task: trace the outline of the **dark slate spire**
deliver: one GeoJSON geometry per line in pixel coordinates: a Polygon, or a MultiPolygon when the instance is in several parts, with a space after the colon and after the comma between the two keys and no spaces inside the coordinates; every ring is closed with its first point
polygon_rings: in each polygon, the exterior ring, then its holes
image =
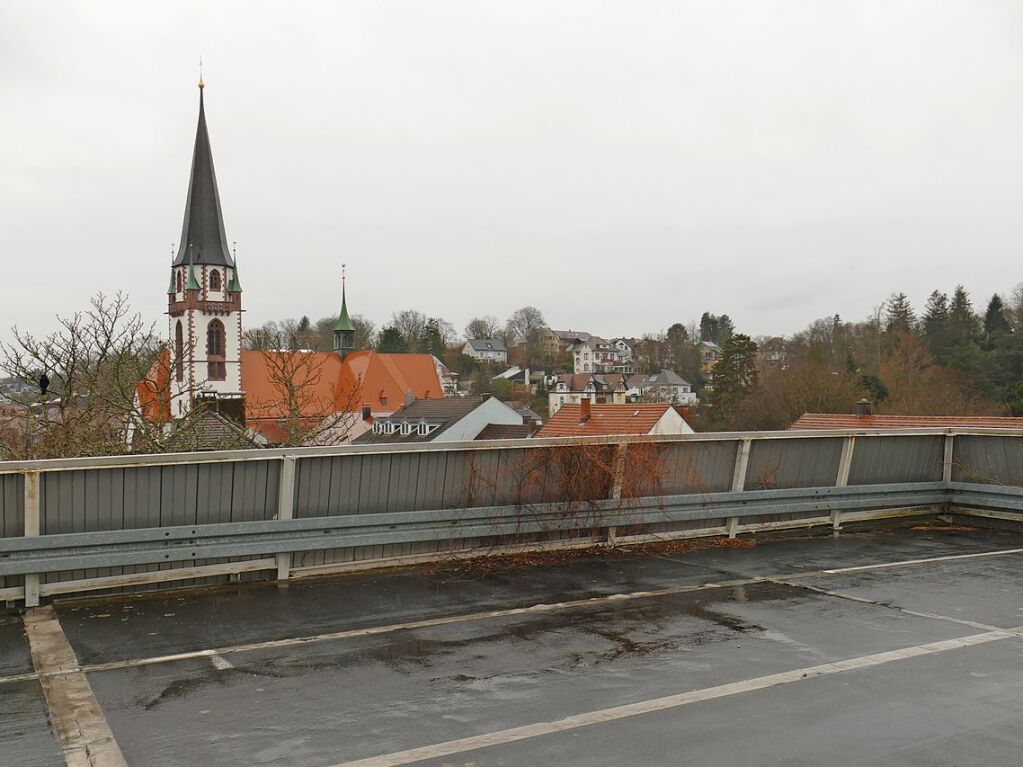
{"type": "Polygon", "coordinates": [[[203,95],[204,83],[200,80],[199,84],[200,92],[199,116],[179,251],[174,262],[175,266],[186,264],[193,260],[196,265],[234,266],[228,247],[216,180],[204,109],[203,95]]]}

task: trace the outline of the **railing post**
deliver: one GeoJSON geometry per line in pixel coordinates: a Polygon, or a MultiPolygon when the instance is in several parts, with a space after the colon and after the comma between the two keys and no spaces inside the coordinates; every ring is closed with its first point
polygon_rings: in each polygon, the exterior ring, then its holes
{"type": "MultiPolygon", "coordinates": [[[[738,445],[731,488],[732,492],[740,492],[744,490],[746,477],[751,449],[751,438],[743,438],[738,445]]],[[[739,520],[736,516],[727,519],[728,538],[732,539],[736,538],[739,520]]]]}
{"type": "Polygon", "coordinates": [[[737,455],[733,475],[731,490],[736,493],[744,490],[746,476],[751,448],[751,438],[743,438],[740,442],[737,451],[737,455]]]}
{"type": "Polygon", "coordinates": [[[954,435],[950,433],[944,437],[944,447],[943,464],[942,481],[947,484],[952,481],[953,460],[954,450],[954,435]]]}
{"type": "MultiPolygon", "coordinates": [[[[851,434],[843,443],[839,461],[838,471],[835,484],[836,487],[847,487],[856,443],[856,436],[851,434]]],[[[829,514],[834,536],[837,536],[841,529],[841,510],[834,510],[829,514]]]]}
{"type": "MultiPolygon", "coordinates": [[[[286,455],[282,460],[279,487],[277,510],[277,520],[288,520],[293,519],[294,511],[294,501],[295,479],[296,458],[286,455]]],[[[276,553],[277,575],[277,580],[285,580],[290,578],[291,562],[291,552],[276,553]]]]}
{"type": "MultiPolygon", "coordinates": [[[[39,473],[35,471],[27,471],[23,474],[24,484],[24,529],[23,536],[28,537],[35,537],[40,535],[40,510],[39,473]]],[[[24,598],[26,607],[37,607],[40,602],[39,586],[40,582],[40,576],[37,572],[24,575],[24,598]]]]}

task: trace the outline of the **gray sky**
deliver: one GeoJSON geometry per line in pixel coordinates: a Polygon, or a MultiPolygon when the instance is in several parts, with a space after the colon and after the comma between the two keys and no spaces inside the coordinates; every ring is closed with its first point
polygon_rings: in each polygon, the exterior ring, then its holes
{"type": "Polygon", "coordinates": [[[703,309],[730,314],[741,331],[788,334],[831,312],[859,320],[893,290],[905,290],[919,307],[930,290],[966,283],[977,304],[1023,280],[1019,259],[1023,217],[1023,3],[1006,2],[758,0],[643,2],[379,2],[340,3],[4,3],[0,13],[0,244],[4,260],[0,332],[15,322],[36,332],[51,328],[53,312],[80,309],[95,291],[125,289],[138,309],[162,323],[171,244],[179,238],[197,110],[197,61],[204,55],[208,121],[229,240],[237,240],[247,325],[307,313],[313,320],[337,310],[340,262],[349,263],[350,308],[383,323],[395,309],[416,308],[462,326],[473,313],[505,316],[524,303],[540,306],[551,324],[605,334],[639,334],[698,318],[703,309]]]}

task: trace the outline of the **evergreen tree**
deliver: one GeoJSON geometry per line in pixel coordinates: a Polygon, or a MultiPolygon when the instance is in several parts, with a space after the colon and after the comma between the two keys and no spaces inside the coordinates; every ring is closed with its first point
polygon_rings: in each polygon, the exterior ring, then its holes
{"type": "Polygon", "coordinates": [[[700,321],[700,330],[701,340],[711,341],[722,347],[734,333],[734,326],[731,320],[727,314],[723,314],[719,316],[714,315],[708,312],[704,312],[700,321]]]}
{"type": "Polygon", "coordinates": [[[935,356],[940,358],[947,351],[948,339],[949,309],[947,294],[934,290],[928,299],[925,308],[925,312],[921,323],[923,334],[929,350],[935,356]]]}
{"type": "Polygon", "coordinates": [[[900,292],[892,295],[887,304],[885,327],[886,332],[893,335],[899,335],[913,332],[916,325],[915,313],[909,300],[905,293],[900,292]]]}
{"type": "Polygon", "coordinates": [[[980,320],[974,312],[971,301],[967,292],[963,286],[959,284],[956,288],[949,306],[949,318],[948,325],[950,346],[959,347],[972,344],[980,333],[980,320]]]}
{"type": "Polygon", "coordinates": [[[1005,334],[1011,332],[1011,326],[1006,316],[1003,302],[998,294],[994,294],[990,300],[984,318],[983,323],[984,333],[987,341],[991,342],[996,335],[1005,334]]]}
{"type": "Polygon", "coordinates": [[[408,353],[409,348],[400,330],[393,326],[387,326],[380,331],[377,347],[377,351],[383,353],[408,353]]]}
{"type": "Polygon", "coordinates": [[[756,364],[757,344],[744,334],[735,334],[724,343],[722,357],[714,368],[713,389],[711,399],[712,409],[712,417],[718,426],[728,426],[743,400],[756,388],[759,379],[756,364]]]}

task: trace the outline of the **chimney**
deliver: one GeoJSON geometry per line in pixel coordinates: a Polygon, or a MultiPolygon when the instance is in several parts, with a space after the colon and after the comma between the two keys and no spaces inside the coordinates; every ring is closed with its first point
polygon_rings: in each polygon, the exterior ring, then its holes
{"type": "Polygon", "coordinates": [[[404,403],[405,407],[409,407],[414,403],[416,398],[412,390],[405,393],[404,399],[404,403]]]}
{"type": "Polygon", "coordinates": [[[580,423],[585,423],[591,418],[591,402],[589,398],[585,398],[580,401],[581,409],[580,423]]]}
{"type": "Polygon", "coordinates": [[[871,415],[872,411],[871,402],[866,398],[862,398],[857,404],[857,416],[862,418],[871,415]]]}
{"type": "Polygon", "coordinates": [[[363,404],[362,409],[362,419],[365,421],[369,421],[372,417],[371,410],[371,406],[368,404],[363,404]]]}

